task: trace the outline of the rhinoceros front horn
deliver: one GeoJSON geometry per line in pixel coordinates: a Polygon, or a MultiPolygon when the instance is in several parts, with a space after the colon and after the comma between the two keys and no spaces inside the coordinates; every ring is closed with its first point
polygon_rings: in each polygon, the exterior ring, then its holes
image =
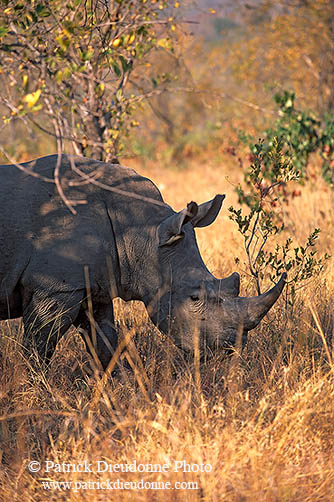
{"type": "Polygon", "coordinates": [[[244,320],[244,327],[246,330],[250,330],[256,327],[262,319],[274,304],[279,297],[284,287],[286,281],[287,275],[286,273],[283,273],[278,283],[271,289],[265,293],[261,295],[255,297],[245,298],[240,298],[242,308],[246,313],[244,320]]]}

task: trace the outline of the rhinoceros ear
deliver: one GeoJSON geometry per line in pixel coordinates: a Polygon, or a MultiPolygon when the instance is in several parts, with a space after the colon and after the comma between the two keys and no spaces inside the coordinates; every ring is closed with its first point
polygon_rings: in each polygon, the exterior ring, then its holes
{"type": "Polygon", "coordinates": [[[216,195],[212,200],[202,204],[198,206],[197,214],[193,217],[191,221],[194,227],[204,227],[210,225],[216,218],[221,208],[225,195],[216,195]]]}
{"type": "Polygon", "coordinates": [[[169,245],[178,240],[183,238],[184,234],[182,230],[182,226],[193,219],[196,215],[198,210],[198,205],[192,201],[181,211],[170,216],[161,222],[158,228],[159,246],[169,245]]]}

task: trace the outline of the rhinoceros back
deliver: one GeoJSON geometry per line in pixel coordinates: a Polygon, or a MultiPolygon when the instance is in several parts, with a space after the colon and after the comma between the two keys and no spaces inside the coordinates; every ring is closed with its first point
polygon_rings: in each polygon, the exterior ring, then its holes
{"type": "Polygon", "coordinates": [[[135,230],[150,219],[158,218],[172,210],[163,201],[159,191],[152,182],[130,169],[83,158],[63,155],[59,167],[59,177],[64,195],[73,206],[77,214],[73,214],[65,203],[54,182],[54,177],[58,158],[56,154],[16,166],[0,166],[0,208],[1,212],[0,233],[0,317],[3,319],[22,315],[21,289],[34,291],[39,288],[69,291],[85,287],[85,266],[89,272],[92,285],[104,289],[110,282],[110,277],[106,278],[106,269],[112,270],[113,280],[115,289],[119,281],[119,262],[115,232],[120,240],[136,239],[135,230]]]}

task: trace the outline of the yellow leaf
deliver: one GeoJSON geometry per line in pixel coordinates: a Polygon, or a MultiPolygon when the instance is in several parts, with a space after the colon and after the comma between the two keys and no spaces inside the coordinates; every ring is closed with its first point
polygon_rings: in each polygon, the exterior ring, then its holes
{"type": "Polygon", "coordinates": [[[63,72],[60,70],[58,70],[55,77],[56,82],[59,83],[63,80],[63,72]]]}
{"type": "Polygon", "coordinates": [[[72,39],[72,35],[71,34],[67,29],[63,28],[63,32],[68,39],[70,40],[72,39]]]}
{"type": "Polygon", "coordinates": [[[113,47],[117,48],[121,43],[121,39],[119,38],[115,38],[117,39],[114,39],[112,43],[113,47]]]}
{"type": "Polygon", "coordinates": [[[124,41],[126,45],[131,45],[134,40],[135,37],[134,34],[129,34],[124,37],[124,41]]]}
{"type": "Polygon", "coordinates": [[[161,47],[166,49],[170,49],[171,45],[170,40],[171,39],[165,38],[158,40],[157,45],[161,47]]]}
{"type": "Polygon", "coordinates": [[[28,108],[32,108],[37,102],[41,94],[41,90],[39,89],[34,92],[29,94],[28,94],[23,98],[24,102],[26,102],[28,106],[28,108]]]}

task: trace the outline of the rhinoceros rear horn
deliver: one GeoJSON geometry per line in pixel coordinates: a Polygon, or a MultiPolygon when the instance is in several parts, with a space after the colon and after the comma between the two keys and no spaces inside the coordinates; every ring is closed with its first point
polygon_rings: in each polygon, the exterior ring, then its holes
{"type": "Polygon", "coordinates": [[[239,273],[235,272],[226,278],[220,280],[220,289],[222,293],[236,297],[239,295],[240,291],[240,278],[239,273]]]}
{"type": "Polygon", "coordinates": [[[182,226],[193,219],[196,215],[198,211],[198,205],[192,201],[181,211],[170,216],[161,222],[158,228],[159,246],[169,245],[178,240],[183,238],[182,226]]]}
{"type": "Polygon", "coordinates": [[[262,319],[274,304],[279,297],[284,287],[286,281],[287,275],[286,273],[283,273],[278,283],[271,289],[265,293],[256,297],[244,298],[239,298],[242,304],[242,308],[245,308],[247,313],[244,320],[244,325],[245,329],[250,330],[256,327],[262,319]]]}

